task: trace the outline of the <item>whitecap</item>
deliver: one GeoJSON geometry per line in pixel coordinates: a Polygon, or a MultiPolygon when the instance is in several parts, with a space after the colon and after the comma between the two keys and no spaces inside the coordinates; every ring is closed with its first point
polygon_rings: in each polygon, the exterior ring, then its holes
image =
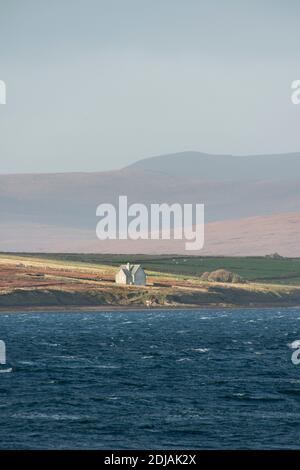
{"type": "Polygon", "coordinates": [[[15,418],[28,419],[44,419],[60,421],[65,420],[77,420],[81,419],[81,417],[76,415],[58,414],[51,414],[35,412],[31,412],[33,413],[16,413],[12,416],[15,418]]]}
{"type": "Polygon", "coordinates": [[[207,352],[211,349],[207,348],[192,348],[193,351],[203,353],[207,352]]]}
{"type": "Polygon", "coordinates": [[[9,368],[5,369],[0,369],[0,373],[11,373],[12,372],[12,368],[9,368]]]}
{"type": "Polygon", "coordinates": [[[114,365],[113,365],[97,365],[94,367],[101,369],[116,369],[121,367],[114,365]]]}
{"type": "Polygon", "coordinates": [[[72,360],[85,360],[85,359],[80,357],[69,355],[59,355],[57,356],[52,356],[52,357],[57,359],[72,360]]]}

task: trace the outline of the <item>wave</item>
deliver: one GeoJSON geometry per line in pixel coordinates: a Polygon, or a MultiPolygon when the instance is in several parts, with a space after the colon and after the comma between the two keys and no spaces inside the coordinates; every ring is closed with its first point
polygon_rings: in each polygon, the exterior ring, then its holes
{"type": "Polygon", "coordinates": [[[5,369],[0,369],[0,373],[11,373],[13,369],[12,368],[9,368],[5,369]]]}
{"type": "Polygon", "coordinates": [[[210,348],[193,348],[190,350],[197,352],[204,353],[210,351],[210,348]]]}
{"type": "Polygon", "coordinates": [[[15,413],[12,418],[23,419],[37,419],[54,420],[58,421],[71,420],[81,420],[82,416],[77,415],[57,414],[58,413],[50,414],[46,413],[32,412],[33,413],[27,412],[29,413],[15,413]]]}

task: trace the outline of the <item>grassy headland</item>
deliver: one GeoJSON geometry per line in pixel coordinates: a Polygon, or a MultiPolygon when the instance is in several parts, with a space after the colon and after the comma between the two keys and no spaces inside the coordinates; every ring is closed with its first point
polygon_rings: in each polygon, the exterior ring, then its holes
{"type": "Polygon", "coordinates": [[[153,307],[242,306],[291,306],[300,305],[300,259],[273,259],[260,257],[256,258],[171,257],[138,255],[134,256],[112,255],[56,254],[8,254],[2,253],[0,257],[0,310],[49,308],[118,307],[122,308],[143,307],[149,304],[153,307]],[[124,261],[140,262],[146,270],[148,277],[148,285],[144,287],[128,286],[119,286],[114,283],[114,277],[117,267],[124,261]],[[249,282],[237,284],[201,281],[200,276],[205,272],[221,268],[233,271],[249,282]]]}

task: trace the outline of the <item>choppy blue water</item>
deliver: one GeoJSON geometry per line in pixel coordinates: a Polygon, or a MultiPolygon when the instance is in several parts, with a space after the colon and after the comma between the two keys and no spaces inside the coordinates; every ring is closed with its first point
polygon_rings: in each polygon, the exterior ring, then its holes
{"type": "Polygon", "coordinates": [[[76,449],[143,449],[184,448],[189,449],[300,448],[300,367],[291,362],[292,351],[288,345],[300,337],[300,309],[269,309],[265,310],[223,310],[129,312],[121,313],[52,313],[0,315],[0,338],[7,343],[7,368],[12,366],[12,372],[0,373],[0,449],[76,449]]]}

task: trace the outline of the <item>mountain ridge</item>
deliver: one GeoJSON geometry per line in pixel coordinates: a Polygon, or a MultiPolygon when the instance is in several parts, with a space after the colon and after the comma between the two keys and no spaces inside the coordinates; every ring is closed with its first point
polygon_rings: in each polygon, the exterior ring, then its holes
{"type": "MultiPolygon", "coordinates": [[[[199,175],[191,162],[178,153],[160,157],[151,157],[119,170],[104,172],[85,172],[0,175],[0,211],[1,215],[0,250],[10,250],[27,251],[28,245],[32,246],[29,235],[30,229],[36,234],[36,227],[48,227],[40,234],[47,239],[37,244],[47,251],[47,245],[50,251],[53,237],[61,240],[62,248],[72,243],[72,232],[75,244],[78,231],[88,231],[89,237],[95,237],[95,228],[97,223],[96,208],[101,203],[118,204],[119,195],[128,195],[128,204],[139,202],[148,205],[152,203],[204,203],[206,223],[223,223],[218,230],[225,230],[225,221],[233,226],[236,220],[242,227],[246,219],[258,217],[256,232],[260,233],[259,225],[262,217],[281,216],[284,223],[286,214],[297,213],[300,207],[300,197],[299,172],[289,163],[284,179],[274,178],[282,165],[295,160],[300,166],[300,154],[278,154],[276,158],[279,162],[275,172],[266,174],[260,171],[260,167],[254,165],[251,178],[238,179],[238,173],[226,167],[226,175],[214,162],[223,158],[223,163],[229,158],[244,160],[244,157],[210,157],[205,154],[205,161],[211,161],[204,174],[199,175]],[[165,163],[176,158],[182,167],[187,167],[186,174],[178,166],[165,163]],[[213,170],[218,176],[221,180],[208,177],[213,170]],[[228,180],[229,170],[233,172],[228,180]],[[153,158],[156,163],[152,166],[153,158]],[[268,175],[268,179],[261,178],[268,175]],[[163,159],[165,167],[161,164],[163,159]]],[[[295,233],[290,226],[282,243],[295,247],[294,239],[295,233]]],[[[198,159],[198,152],[188,152],[188,157],[192,153],[192,159],[198,159]]],[[[275,157],[270,156],[263,159],[273,162],[275,157]]],[[[243,241],[239,239],[239,245],[243,246],[243,241]]],[[[255,236],[255,229],[250,232],[255,236]]],[[[54,246],[59,249],[57,242],[54,246]]],[[[250,241],[248,237],[248,248],[250,241]]]]}
{"type": "Polygon", "coordinates": [[[195,176],[216,181],[255,180],[279,180],[292,178],[295,173],[300,174],[300,152],[254,155],[242,155],[244,156],[225,154],[210,154],[194,151],[181,152],[155,156],[143,159],[127,166],[123,169],[143,169],[163,171],[169,174],[176,175],[195,176]]]}

